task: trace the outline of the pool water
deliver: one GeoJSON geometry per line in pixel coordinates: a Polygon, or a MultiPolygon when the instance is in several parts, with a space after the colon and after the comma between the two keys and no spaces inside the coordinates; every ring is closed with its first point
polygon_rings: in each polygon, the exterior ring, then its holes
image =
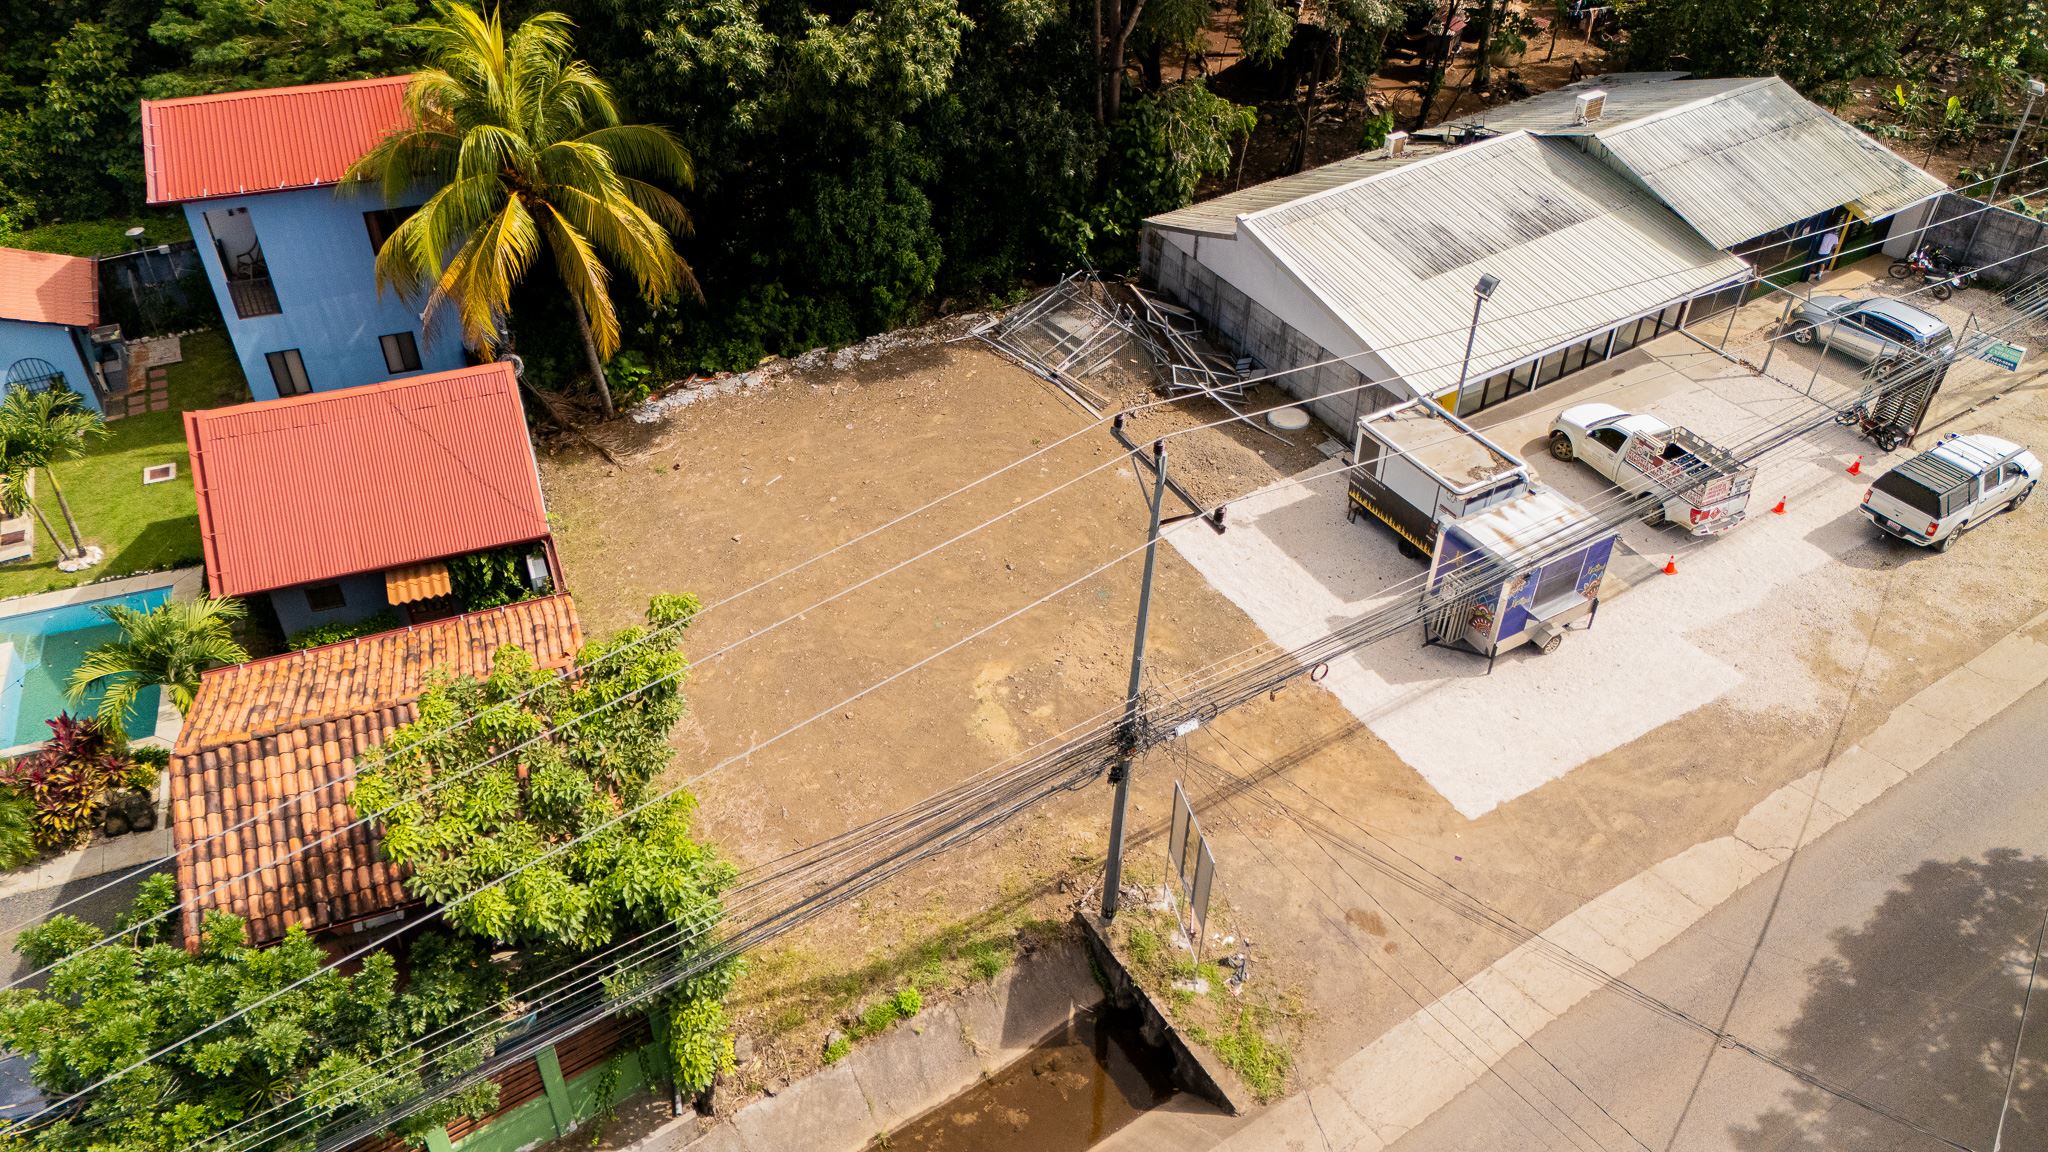
{"type": "MultiPolygon", "coordinates": [[[[63,712],[95,714],[100,694],[95,691],[74,706],[68,695],[68,680],[91,649],[120,637],[120,630],[97,609],[109,604],[123,604],[146,611],[168,601],[168,587],[0,618],[0,739],[8,749],[44,742],[50,736],[47,722],[63,712]]],[[[124,727],[131,739],[148,735],[155,730],[161,690],[153,685],[140,693],[125,718],[124,727]]]]}

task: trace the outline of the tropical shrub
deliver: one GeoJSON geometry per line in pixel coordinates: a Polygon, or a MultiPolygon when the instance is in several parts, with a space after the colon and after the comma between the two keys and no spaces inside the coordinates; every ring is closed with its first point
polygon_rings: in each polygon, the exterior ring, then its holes
{"type": "Polygon", "coordinates": [[[98,720],[62,714],[48,723],[53,735],[42,750],[16,758],[0,770],[0,782],[27,797],[33,805],[33,839],[40,848],[55,850],[69,848],[85,840],[92,831],[98,810],[108,788],[124,782],[129,766],[118,745],[98,720]]]}
{"type": "Polygon", "coordinates": [[[11,869],[29,862],[41,853],[35,838],[34,802],[30,796],[19,788],[11,786],[0,786],[0,869],[11,869]]]}
{"type": "Polygon", "coordinates": [[[245,662],[249,658],[245,649],[233,639],[232,624],[246,614],[238,599],[202,599],[168,602],[146,612],[121,604],[105,606],[99,611],[122,629],[123,637],[91,650],[74,673],[67,688],[75,703],[96,687],[104,689],[98,710],[101,721],[118,730],[140,692],[151,685],[162,686],[180,713],[190,710],[203,672],[212,666],[245,662]]]}
{"type": "Polygon", "coordinates": [[[394,611],[384,610],[357,621],[322,624],[292,634],[287,641],[289,650],[297,651],[336,643],[393,630],[402,626],[394,611]]]}
{"type": "Polygon", "coordinates": [[[153,792],[160,776],[168,766],[171,754],[169,749],[158,746],[129,747],[127,751],[129,767],[123,779],[125,786],[138,791],[153,792]]]}
{"type": "Polygon", "coordinates": [[[691,596],[662,596],[650,605],[646,627],[625,630],[578,653],[578,676],[566,679],[536,667],[532,657],[514,646],[499,650],[487,678],[438,678],[418,700],[418,717],[361,760],[349,802],[378,826],[387,856],[406,871],[408,892],[445,910],[444,921],[461,932],[520,949],[527,963],[521,979],[540,979],[616,941],[672,927],[673,941],[640,953],[628,968],[609,973],[605,988],[615,996],[647,992],[651,982],[703,959],[702,969],[659,996],[656,1009],[667,1014],[682,1089],[699,1091],[732,1062],[724,1003],[733,965],[709,950],[734,870],[692,835],[694,797],[653,784],[672,756],[667,737],[684,711],[681,631],[699,607],[691,596]]]}
{"type": "Polygon", "coordinates": [[[466,611],[477,611],[532,598],[541,594],[528,585],[525,570],[525,559],[534,553],[531,545],[524,545],[469,554],[447,560],[453,592],[466,611]]]}

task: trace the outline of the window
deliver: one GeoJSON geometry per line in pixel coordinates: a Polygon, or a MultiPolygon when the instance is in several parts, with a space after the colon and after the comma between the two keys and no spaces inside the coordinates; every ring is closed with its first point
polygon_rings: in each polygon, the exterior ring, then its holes
{"type": "Polygon", "coordinates": [[[246,207],[207,210],[204,218],[230,299],[237,316],[243,319],[280,313],[281,309],[265,258],[246,207]]]}
{"type": "Polygon", "coordinates": [[[1626,435],[1617,429],[1609,428],[1594,429],[1590,437],[1609,451],[1618,452],[1626,441],[1626,435]]]}
{"type": "Polygon", "coordinates": [[[380,337],[384,359],[389,373],[395,374],[420,370],[421,363],[415,338],[411,331],[398,332],[380,337]]]}
{"type": "Polygon", "coordinates": [[[408,218],[416,211],[416,206],[378,210],[362,213],[371,248],[373,253],[380,252],[386,240],[408,218]]]}
{"type": "Polygon", "coordinates": [[[1543,358],[1535,382],[1537,387],[1546,385],[1558,379],[1564,373],[1564,350],[1551,353],[1543,358]]]}
{"type": "Polygon", "coordinates": [[[336,611],[346,606],[346,599],[341,586],[337,583],[306,586],[304,590],[309,610],[316,613],[322,613],[336,611]]]}
{"type": "Polygon", "coordinates": [[[1857,318],[1862,324],[1881,336],[1893,342],[1908,346],[1914,345],[1916,341],[1910,332],[1890,319],[1882,316],[1871,314],[1863,314],[1857,318]]]}
{"type": "Polygon", "coordinates": [[[266,359],[279,397],[301,395],[311,391],[300,351],[295,348],[283,351],[266,353],[266,359]]]}

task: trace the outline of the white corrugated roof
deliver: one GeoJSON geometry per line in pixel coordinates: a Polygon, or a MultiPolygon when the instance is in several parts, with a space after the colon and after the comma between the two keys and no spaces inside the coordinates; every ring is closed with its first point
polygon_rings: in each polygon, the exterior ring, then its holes
{"type": "Polygon", "coordinates": [[[1275,255],[1352,330],[1419,392],[1439,392],[1456,384],[1479,275],[1488,273],[1502,280],[1479,325],[1469,378],[1478,379],[1617,322],[1748,274],[1745,263],[1714,248],[1620,174],[1564,141],[1518,133],[1467,146],[1243,217],[1241,230],[1275,255]]]}
{"type": "Polygon", "coordinates": [[[1457,123],[1492,133],[1524,132],[1595,139],[1591,148],[1633,175],[1717,247],[1727,248],[1846,204],[1870,218],[1881,217],[1944,189],[1938,180],[1803,97],[1778,77],[1668,81],[1625,74],[1596,78],[1468,117],[1457,123]],[[1596,88],[1608,93],[1601,117],[1589,124],[1576,123],[1576,98],[1596,88]]]}
{"type": "Polygon", "coordinates": [[[1146,223],[1159,227],[1204,235],[1235,236],[1237,216],[1283,204],[1384,171],[1389,171],[1443,152],[1442,146],[1411,145],[1400,158],[1388,158],[1382,150],[1355,156],[1225,194],[1147,219],[1146,223]]]}

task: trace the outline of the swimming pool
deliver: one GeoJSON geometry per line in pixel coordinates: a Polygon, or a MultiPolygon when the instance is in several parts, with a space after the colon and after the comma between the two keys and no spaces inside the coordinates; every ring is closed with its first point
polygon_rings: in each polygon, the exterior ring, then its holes
{"type": "MultiPolygon", "coordinates": [[[[172,588],[163,586],[0,618],[0,746],[11,752],[49,739],[48,721],[67,709],[75,714],[94,714],[99,701],[96,691],[74,707],[67,692],[68,680],[90,650],[120,636],[120,630],[97,609],[117,603],[147,611],[169,600],[172,588]]],[[[123,723],[131,739],[151,735],[156,731],[161,690],[153,686],[140,693],[123,723]]]]}

